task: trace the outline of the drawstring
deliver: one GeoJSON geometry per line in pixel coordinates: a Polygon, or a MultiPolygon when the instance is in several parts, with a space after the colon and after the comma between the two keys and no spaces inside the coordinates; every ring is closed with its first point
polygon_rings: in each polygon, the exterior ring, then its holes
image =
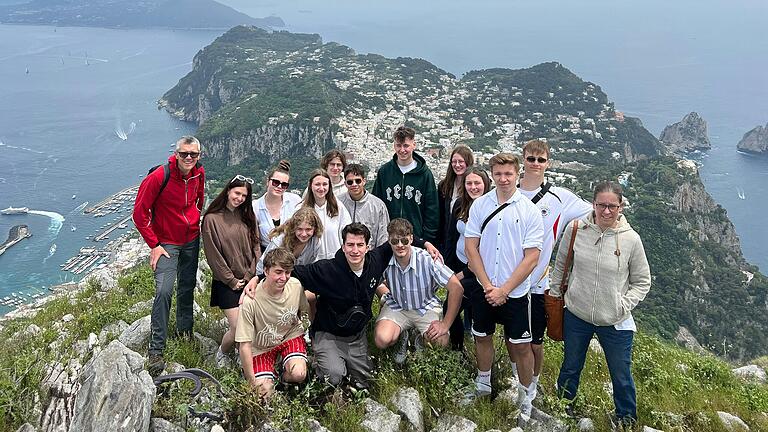
{"type": "Polygon", "coordinates": [[[621,254],[620,248],[619,246],[619,242],[618,238],[619,234],[617,231],[614,237],[615,237],[616,248],[614,252],[614,253],[618,258],[621,254]]]}

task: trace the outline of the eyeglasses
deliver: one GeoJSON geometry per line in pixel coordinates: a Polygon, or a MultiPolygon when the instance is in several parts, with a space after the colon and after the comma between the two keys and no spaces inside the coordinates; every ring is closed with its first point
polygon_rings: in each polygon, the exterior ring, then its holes
{"type": "Polygon", "coordinates": [[[613,204],[595,203],[596,208],[600,210],[601,211],[603,211],[607,209],[611,212],[615,212],[622,206],[620,205],[613,204]]]}
{"type": "Polygon", "coordinates": [[[528,156],[527,158],[526,156],[526,161],[528,161],[530,163],[539,162],[537,163],[543,164],[547,162],[548,160],[547,158],[541,157],[528,156]]]}
{"type": "Polygon", "coordinates": [[[456,159],[458,160],[453,160],[451,161],[451,165],[466,165],[466,161],[456,159]]]}
{"type": "Polygon", "coordinates": [[[275,188],[279,188],[286,189],[290,186],[290,182],[283,182],[279,180],[274,178],[270,178],[271,185],[275,188]]]}
{"type": "Polygon", "coordinates": [[[399,244],[400,244],[404,246],[410,245],[411,241],[408,237],[405,237],[401,238],[391,238],[387,241],[393,246],[397,246],[399,244]]]}
{"type": "Polygon", "coordinates": [[[178,151],[177,153],[180,158],[183,159],[190,158],[195,159],[199,157],[201,153],[197,152],[186,152],[178,151]]]}
{"type": "Polygon", "coordinates": [[[234,176],[234,177],[230,182],[230,184],[236,181],[246,182],[247,183],[251,185],[255,184],[254,183],[254,179],[250,178],[239,174],[234,176]]]}
{"type": "Polygon", "coordinates": [[[360,185],[362,183],[363,179],[359,178],[354,178],[356,179],[350,179],[346,180],[346,184],[350,186],[354,184],[360,185]]]}

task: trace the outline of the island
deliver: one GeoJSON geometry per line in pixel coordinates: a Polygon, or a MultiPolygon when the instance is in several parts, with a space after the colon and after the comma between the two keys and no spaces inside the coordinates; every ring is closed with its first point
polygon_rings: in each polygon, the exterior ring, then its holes
{"type": "Polygon", "coordinates": [[[286,24],[279,17],[253,18],[230,7],[212,0],[147,0],[138,2],[129,0],[83,0],[79,1],[59,0],[33,0],[27,3],[6,5],[0,5],[0,23],[10,24],[74,26],[118,28],[164,28],[187,29],[226,29],[242,24],[258,26],[266,28],[282,27],[286,24]]]}
{"type": "Polygon", "coordinates": [[[743,152],[759,154],[764,154],[768,153],[768,123],[764,126],[758,126],[744,134],[743,138],[739,142],[737,146],[738,150],[743,152]]]}
{"type": "MultiPolygon", "coordinates": [[[[303,188],[307,173],[317,166],[320,156],[333,147],[344,150],[349,160],[366,165],[371,173],[392,157],[392,130],[404,123],[417,130],[417,147],[438,179],[447,171],[449,151],[460,142],[474,149],[476,165],[486,166],[490,157],[500,151],[520,153],[523,143],[533,138],[547,139],[552,151],[551,180],[589,200],[595,182],[612,178],[622,184],[627,202],[623,212],[643,240],[655,281],[647,298],[634,312],[640,326],[672,341],[684,328],[704,347],[736,360],[768,354],[768,316],[765,312],[768,280],[742,257],[739,237],[725,212],[705,190],[696,164],[671,151],[647,130],[640,121],[619,111],[598,84],[583,80],[559,62],[549,62],[522,69],[486,69],[469,71],[458,78],[423,59],[357,53],[348,46],[322,40],[317,34],[299,34],[238,25],[195,54],[192,70],[159,99],[159,105],[176,117],[199,124],[196,134],[206,146],[205,169],[214,190],[238,172],[257,177],[281,158],[292,161],[291,183],[303,188]]],[[[705,124],[698,115],[690,114],[677,129],[681,136],[698,137],[694,146],[708,145],[705,124]]],[[[257,181],[255,193],[264,185],[257,181]]]]}
{"type": "Polygon", "coordinates": [[[26,225],[16,225],[10,228],[9,233],[7,240],[0,245],[0,256],[4,253],[11,247],[23,240],[32,236],[28,226],[26,225]]]}
{"type": "Polygon", "coordinates": [[[707,123],[695,111],[685,115],[681,121],[665,127],[659,138],[660,142],[664,145],[666,151],[672,154],[681,154],[697,150],[707,150],[711,149],[711,144],[708,136],[707,127],[707,123]]]}

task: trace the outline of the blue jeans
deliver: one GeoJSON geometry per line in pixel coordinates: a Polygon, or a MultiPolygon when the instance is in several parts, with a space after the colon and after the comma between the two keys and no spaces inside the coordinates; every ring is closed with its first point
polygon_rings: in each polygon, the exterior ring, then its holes
{"type": "Polygon", "coordinates": [[[193,299],[198,265],[199,247],[199,237],[194,240],[181,246],[175,245],[161,244],[171,258],[163,256],[159,258],[154,274],[155,278],[156,291],[151,314],[151,337],[148,352],[150,354],[162,354],[166,344],[168,325],[174,283],[178,278],[176,312],[176,328],[178,333],[192,333],[193,327],[193,299]]]}
{"type": "Polygon", "coordinates": [[[605,354],[613,388],[613,398],[618,419],[637,419],[636,406],[636,390],[631,371],[631,358],[634,332],[629,330],[617,330],[612,326],[596,326],[580,319],[565,309],[564,314],[564,359],[557,382],[558,387],[562,397],[571,400],[575,398],[579,384],[580,376],[585,363],[587,350],[591,339],[596,334],[605,354]]]}

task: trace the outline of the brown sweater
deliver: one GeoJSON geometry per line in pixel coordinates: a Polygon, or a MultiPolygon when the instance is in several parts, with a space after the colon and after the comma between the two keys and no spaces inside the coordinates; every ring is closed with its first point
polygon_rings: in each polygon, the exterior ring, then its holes
{"type": "Polygon", "coordinates": [[[205,215],[202,226],[202,236],[204,252],[215,279],[227,284],[230,288],[235,289],[240,279],[249,279],[254,276],[257,262],[260,254],[259,243],[251,244],[247,226],[243,223],[238,214],[225,208],[219,212],[205,215]]]}

